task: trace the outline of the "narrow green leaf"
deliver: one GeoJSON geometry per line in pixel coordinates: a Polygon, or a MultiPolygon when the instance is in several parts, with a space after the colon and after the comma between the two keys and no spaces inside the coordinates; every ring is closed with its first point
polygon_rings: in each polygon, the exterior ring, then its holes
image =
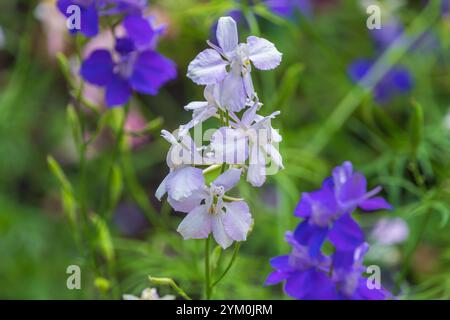
{"type": "Polygon", "coordinates": [[[114,208],[117,204],[121,197],[123,190],[123,176],[121,168],[118,164],[114,164],[112,168],[111,177],[111,182],[109,187],[110,189],[110,208],[114,208]]]}
{"type": "Polygon", "coordinates": [[[97,233],[97,239],[99,248],[102,253],[107,260],[110,261],[114,258],[114,248],[111,236],[107,225],[105,221],[100,217],[96,214],[91,216],[91,220],[96,229],[97,233]]]}
{"type": "Polygon", "coordinates": [[[420,145],[423,139],[424,119],[423,109],[420,103],[413,101],[412,103],[413,109],[413,113],[410,118],[409,131],[410,129],[410,136],[411,150],[414,156],[416,156],[420,145]]]}

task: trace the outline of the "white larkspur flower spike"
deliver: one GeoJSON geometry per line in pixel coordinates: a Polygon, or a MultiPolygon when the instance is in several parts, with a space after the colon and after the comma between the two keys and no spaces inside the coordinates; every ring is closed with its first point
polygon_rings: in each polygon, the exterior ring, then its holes
{"type": "Polygon", "coordinates": [[[220,84],[221,88],[220,100],[224,107],[231,111],[237,112],[244,109],[247,99],[253,99],[255,94],[251,77],[251,61],[257,69],[264,70],[268,70],[276,68],[281,63],[282,55],[271,42],[265,39],[253,36],[247,37],[247,43],[238,44],[238,35],[236,23],[231,17],[223,17],[219,19],[216,36],[218,41],[219,47],[209,42],[207,43],[214,49],[207,49],[200,53],[189,65],[187,76],[196,83],[201,85],[220,84]]]}
{"type": "Polygon", "coordinates": [[[259,106],[256,102],[255,105],[247,110],[240,121],[235,115],[231,115],[234,120],[230,123],[232,128],[222,127],[214,133],[211,142],[211,147],[215,153],[218,161],[222,161],[233,164],[242,164],[248,157],[249,165],[247,175],[247,179],[254,187],[259,187],[264,184],[266,177],[266,158],[270,158],[278,168],[283,168],[282,157],[275,145],[283,140],[281,136],[271,125],[271,119],[278,115],[278,111],[266,117],[255,114],[259,106]]]}
{"type": "Polygon", "coordinates": [[[225,202],[223,198],[226,192],[232,188],[239,182],[242,170],[238,169],[232,168],[222,174],[208,186],[204,186],[203,190],[188,198],[183,201],[178,202],[176,210],[188,213],[188,214],[178,227],[177,231],[182,235],[184,239],[203,239],[208,237],[212,233],[214,238],[219,245],[224,249],[228,248],[234,241],[245,241],[252,222],[251,215],[247,204],[243,201],[225,202]]]}

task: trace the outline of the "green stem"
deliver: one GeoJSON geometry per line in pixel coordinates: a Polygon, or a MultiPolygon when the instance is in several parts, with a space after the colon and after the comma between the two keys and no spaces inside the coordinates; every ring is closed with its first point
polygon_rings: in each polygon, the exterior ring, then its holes
{"type": "Polygon", "coordinates": [[[227,274],[232,267],[238,255],[241,244],[240,242],[236,242],[235,245],[233,255],[228,265],[224,271],[219,277],[212,285],[211,288],[214,288],[227,274]]]}
{"type": "Polygon", "coordinates": [[[174,289],[177,293],[185,299],[188,300],[192,300],[186,293],[186,292],[179,287],[172,279],[168,278],[157,278],[149,276],[149,280],[152,284],[157,285],[168,285],[174,289]]]}
{"type": "Polygon", "coordinates": [[[205,241],[205,296],[206,300],[210,300],[211,296],[210,271],[210,237],[208,237],[205,241]]]}
{"type": "MultiPolygon", "coordinates": [[[[126,121],[128,116],[129,110],[129,102],[124,107],[124,111],[118,127],[116,133],[116,140],[113,151],[111,157],[111,162],[106,181],[106,186],[110,185],[115,164],[117,163],[119,157],[122,150],[123,140],[125,129],[124,129],[126,121]]],[[[109,190],[107,186],[103,195],[100,208],[100,213],[105,213],[105,216],[110,217],[112,214],[112,210],[109,197],[109,190]]]]}

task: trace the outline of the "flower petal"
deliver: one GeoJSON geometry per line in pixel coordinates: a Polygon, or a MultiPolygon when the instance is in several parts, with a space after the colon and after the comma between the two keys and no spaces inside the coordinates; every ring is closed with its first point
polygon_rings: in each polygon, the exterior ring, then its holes
{"type": "Polygon", "coordinates": [[[108,84],[106,88],[105,99],[108,107],[118,106],[126,104],[129,100],[132,94],[131,88],[126,80],[116,75],[114,75],[108,84]]]}
{"type": "Polygon", "coordinates": [[[247,180],[251,185],[255,187],[259,187],[263,185],[266,179],[265,157],[263,153],[257,145],[253,144],[250,151],[249,160],[249,165],[247,175],[247,180]]]}
{"type": "Polygon", "coordinates": [[[223,49],[225,53],[229,53],[235,50],[238,44],[238,35],[236,22],[232,18],[228,16],[229,17],[221,17],[218,22],[217,30],[216,35],[219,46],[223,49]]]}
{"type": "Polygon", "coordinates": [[[177,74],[175,63],[171,60],[152,50],[148,50],[141,53],[138,57],[134,65],[132,74],[130,79],[130,83],[133,89],[136,91],[146,94],[157,95],[159,88],[167,82],[176,78],[177,74]]]}
{"type": "Polygon", "coordinates": [[[173,199],[177,201],[183,200],[190,197],[194,193],[204,189],[203,188],[205,183],[203,174],[202,170],[197,168],[191,167],[185,167],[173,171],[169,178],[167,182],[167,189],[169,196],[173,199]]]}
{"type": "Polygon", "coordinates": [[[212,219],[212,230],[215,241],[224,249],[228,248],[234,241],[231,237],[229,237],[225,230],[225,228],[222,220],[223,212],[222,212],[218,215],[213,215],[211,219],[212,219]]]}
{"type": "Polygon", "coordinates": [[[190,239],[203,239],[208,237],[211,232],[211,216],[208,212],[208,208],[204,205],[200,205],[192,210],[183,220],[178,227],[177,230],[183,237],[185,240],[190,239]]]}
{"type": "Polygon", "coordinates": [[[380,197],[376,197],[369,199],[365,200],[359,204],[359,206],[362,210],[366,211],[370,211],[383,210],[383,209],[388,210],[392,209],[392,205],[389,204],[384,198],[380,197]]]}
{"type": "Polygon", "coordinates": [[[220,94],[220,105],[232,112],[238,112],[242,110],[245,106],[247,98],[246,90],[244,84],[243,79],[240,74],[241,73],[233,69],[225,78],[222,83],[220,94]]]}
{"type": "Polygon", "coordinates": [[[226,192],[233,188],[239,181],[242,173],[242,169],[232,168],[223,173],[213,181],[215,185],[224,187],[225,191],[226,192]]]}
{"type": "Polygon", "coordinates": [[[342,250],[346,251],[355,249],[364,242],[364,235],[360,227],[352,218],[350,214],[345,214],[335,222],[332,228],[329,233],[329,239],[334,245],[338,250],[342,250]]]}
{"type": "Polygon", "coordinates": [[[206,49],[196,56],[196,58],[190,63],[188,67],[188,71],[187,75],[191,80],[200,85],[205,85],[218,83],[226,77],[227,73],[226,67],[228,64],[221,56],[218,52],[212,49],[206,49]]]}
{"type": "Polygon", "coordinates": [[[248,53],[249,59],[254,63],[255,67],[261,70],[268,70],[276,68],[280,63],[282,59],[282,55],[276,48],[273,43],[265,39],[253,36],[247,38],[248,53]]]}
{"type": "Polygon", "coordinates": [[[277,284],[285,280],[289,277],[289,274],[278,270],[274,271],[266,278],[265,285],[272,285],[277,284]]]}
{"type": "Polygon", "coordinates": [[[214,132],[211,139],[211,148],[214,152],[215,161],[218,163],[239,164],[244,164],[248,156],[248,140],[243,131],[238,129],[234,129],[223,127],[214,132]]]}
{"type": "Polygon", "coordinates": [[[107,50],[96,50],[83,62],[80,71],[81,76],[88,82],[98,86],[106,86],[110,82],[113,75],[113,71],[114,65],[110,52],[107,50]]]}
{"type": "Polygon", "coordinates": [[[123,25],[128,35],[128,37],[132,39],[136,46],[145,46],[151,43],[155,34],[155,32],[152,27],[148,20],[140,16],[133,15],[129,15],[124,18],[123,25]]]}
{"type": "Polygon", "coordinates": [[[252,223],[252,218],[249,209],[248,205],[243,201],[237,201],[235,202],[225,203],[224,206],[226,211],[222,217],[223,226],[228,236],[232,239],[236,241],[245,241],[247,237],[248,232],[252,223]]]}

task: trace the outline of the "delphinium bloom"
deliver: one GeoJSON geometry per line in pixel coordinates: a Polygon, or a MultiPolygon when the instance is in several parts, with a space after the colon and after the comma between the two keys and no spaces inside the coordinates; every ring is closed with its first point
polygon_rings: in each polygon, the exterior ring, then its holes
{"type": "Polygon", "coordinates": [[[177,73],[175,63],[162,55],[156,51],[156,43],[161,30],[152,26],[152,19],[136,16],[127,16],[122,23],[127,36],[121,37],[117,37],[114,52],[112,53],[105,49],[95,50],[83,63],[80,72],[83,78],[88,82],[98,86],[105,87],[105,98],[107,106],[111,107],[128,103],[133,91],[145,94],[156,95],[160,87],[170,80],[174,79],[177,73]]]}
{"type": "Polygon", "coordinates": [[[338,248],[342,250],[351,250],[362,244],[364,240],[363,232],[351,216],[351,213],[358,207],[365,211],[372,211],[384,209],[389,209],[392,207],[382,198],[375,195],[381,191],[381,186],[367,192],[367,183],[364,175],[358,172],[353,172],[353,168],[351,162],[345,162],[342,166],[336,167],[333,171],[333,175],[324,181],[321,189],[313,192],[303,193],[302,197],[295,211],[295,216],[304,218],[304,222],[300,223],[295,232],[296,237],[299,242],[304,245],[308,245],[313,255],[318,253],[326,237],[338,248]]]}
{"type": "Polygon", "coordinates": [[[69,9],[73,6],[77,6],[80,10],[81,17],[79,17],[80,25],[80,29],[69,30],[74,33],[80,32],[87,37],[93,37],[99,33],[99,25],[101,16],[125,14],[128,15],[141,15],[147,6],[147,0],[57,0],[57,6],[61,13],[67,17],[70,17],[74,12],[69,9]]]}
{"type": "Polygon", "coordinates": [[[271,260],[271,265],[276,269],[268,278],[266,284],[272,285],[286,280],[285,291],[289,296],[299,299],[383,299],[389,296],[383,288],[373,289],[368,288],[366,279],[362,275],[364,271],[362,263],[364,255],[368,250],[363,231],[351,215],[356,208],[369,211],[392,208],[383,198],[375,195],[381,191],[380,186],[368,192],[365,176],[358,172],[354,172],[351,162],[346,162],[342,165],[335,168],[331,177],[325,179],[320,190],[304,193],[295,211],[295,215],[304,219],[298,226],[293,234],[289,233],[286,239],[293,248],[291,255],[278,257],[271,260]],[[327,239],[334,247],[334,253],[330,256],[324,256],[322,250],[323,244],[327,239]]]}
{"type": "Polygon", "coordinates": [[[245,241],[252,222],[248,205],[243,201],[225,201],[224,197],[226,192],[232,189],[240,181],[241,170],[233,168],[223,173],[208,186],[205,185],[204,181],[198,185],[196,192],[176,203],[172,202],[171,205],[179,211],[189,213],[183,221],[182,221],[177,230],[185,239],[205,239],[212,233],[217,243],[224,249],[228,247],[235,241],[245,241]]]}
{"type": "Polygon", "coordinates": [[[221,101],[226,100],[225,108],[231,111],[238,112],[244,108],[247,100],[254,98],[254,91],[251,76],[251,62],[257,69],[264,70],[268,70],[276,68],[281,63],[281,54],[272,43],[265,39],[253,36],[247,37],[247,43],[239,43],[236,22],[230,17],[223,17],[219,19],[216,36],[219,45],[217,46],[208,42],[212,49],[207,49],[201,52],[190,64],[188,68],[188,77],[192,79],[195,83],[202,85],[208,85],[220,83],[221,89],[221,101]]]}
{"type": "Polygon", "coordinates": [[[296,11],[308,16],[312,13],[312,2],[309,0],[265,0],[263,2],[271,12],[272,12],[283,17],[287,17],[288,18],[293,16],[296,11]]]}
{"type": "MultiPolygon", "coordinates": [[[[357,83],[366,87],[365,78],[372,69],[376,62],[376,59],[382,55],[392,45],[396,45],[401,46],[400,41],[404,35],[404,28],[401,22],[392,13],[388,13],[387,21],[382,24],[380,29],[369,30],[369,33],[374,43],[376,53],[375,58],[359,58],[354,60],[348,67],[347,71],[352,82],[357,83]]],[[[377,82],[373,88],[373,94],[375,101],[381,104],[385,104],[389,102],[397,96],[408,93],[412,90],[414,83],[413,77],[408,69],[400,64],[397,64],[390,67],[384,76],[377,82]]]]}
{"type": "MultiPolygon", "coordinates": [[[[398,95],[407,93],[413,88],[413,80],[409,71],[400,65],[395,65],[386,73],[373,89],[373,94],[376,101],[382,104],[388,103],[393,98],[398,95]]],[[[376,61],[369,59],[356,59],[348,68],[348,73],[352,81],[356,83],[362,83],[364,78],[372,68],[376,61]]]]}
{"type": "Polygon", "coordinates": [[[269,158],[282,168],[282,159],[275,145],[281,141],[281,137],[271,125],[271,121],[279,112],[266,117],[256,114],[262,106],[253,87],[251,75],[251,64],[261,70],[274,69],[281,61],[281,54],[272,43],[264,39],[251,36],[247,38],[247,43],[238,44],[238,35],[236,23],[231,17],[221,17],[218,23],[217,33],[218,45],[208,42],[212,48],[203,51],[190,63],[187,74],[195,83],[205,85],[204,96],[206,101],[194,101],[185,106],[185,110],[192,111],[192,120],[182,126],[173,135],[163,129],[162,135],[171,145],[166,161],[170,171],[155,194],[159,200],[166,194],[169,203],[175,211],[188,213],[177,229],[184,239],[207,239],[211,233],[218,244],[225,249],[235,242],[245,241],[253,221],[248,206],[244,200],[231,197],[225,193],[238,184],[243,173],[247,170],[247,179],[253,186],[261,186],[264,182],[267,174],[265,166],[269,158]],[[217,118],[220,126],[213,132],[210,144],[198,148],[188,132],[192,129],[197,130],[203,122],[211,118],[217,118]],[[220,171],[220,175],[210,183],[206,183],[205,174],[220,171]],[[256,139],[262,132],[266,139],[256,139]],[[236,113],[246,108],[241,117],[236,113]]]}
{"type": "Polygon", "coordinates": [[[272,128],[271,121],[280,112],[275,112],[265,118],[256,114],[259,104],[255,103],[256,104],[247,110],[240,119],[233,113],[230,122],[230,127],[223,127],[216,131],[211,140],[211,145],[219,162],[243,163],[248,157],[249,163],[247,177],[247,181],[257,188],[264,184],[266,177],[266,157],[270,158],[278,168],[283,168],[282,158],[276,147],[282,138],[277,131],[272,128]]]}

